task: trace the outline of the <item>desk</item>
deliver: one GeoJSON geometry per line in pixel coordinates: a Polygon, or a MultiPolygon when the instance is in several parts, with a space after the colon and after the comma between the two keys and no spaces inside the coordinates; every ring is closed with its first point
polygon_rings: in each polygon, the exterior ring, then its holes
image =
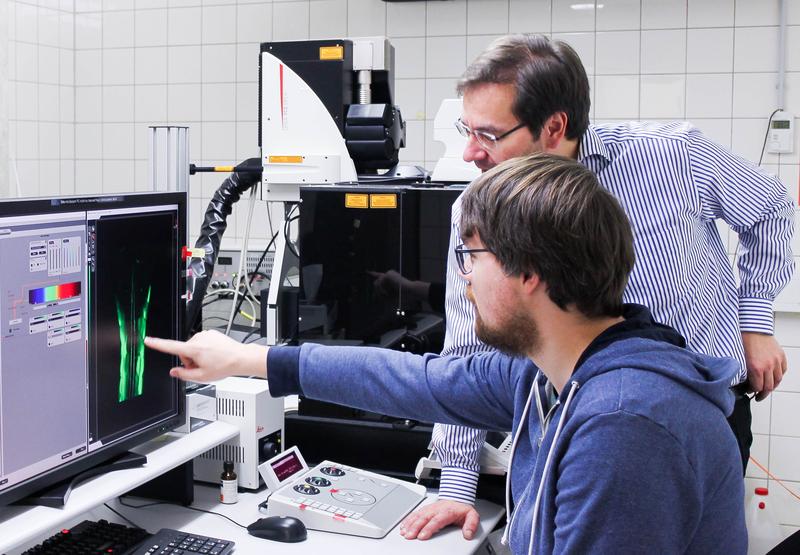
{"type": "MultiPolygon", "coordinates": [[[[477,500],[476,507],[481,516],[481,522],[474,539],[470,541],[464,539],[459,528],[450,527],[427,541],[405,540],[395,527],[385,538],[379,540],[310,530],[306,541],[294,544],[279,543],[253,537],[244,530],[218,516],[198,512],[174,505],[159,505],[136,510],[114,502],[111,506],[139,525],[152,532],[164,527],[230,540],[236,542],[235,554],[247,555],[263,553],[292,553],[303,554],[348,555],[378,552],[382,555],[417,555],[466,554],[477,553],[487,537],[504,513],[504,508],[484,500],[477,500]]],[[[221,513],[244,525],[266,516],[258,511],[258,504],[266,498],[266,492],[240,493],[238,504],[224,505],[218,502],[219,488],[196,484],[194,506],[221,513]]],[[[102,518],[120,520],[103,507],[101,512],[88,518],[98,519],[102,518]]],[[[126,503],[133,504],[146,503],[148,500],[126,499],[126,503]]],[[[423,503],[430,503],[436,499],[435,494],[430,494],[423,503]]]]}
{"type": "Polygon", "coordinates": [[[0,507],[0,553],[6,553],[14,548],[33,541],[34,545],[57,531],[60,527],[82,521],[81,515],[192,459],[213,447],[238,435],[238,428],[225,422],[216,421],[190,434],[179,434],[171,433],[160,436],[133,449],[137,453],[147,455],[149,461],[142,467],[116,471],[87,480],[73,489],[66,505],[61,509],[38,506],[18,506],[0,507]]]}

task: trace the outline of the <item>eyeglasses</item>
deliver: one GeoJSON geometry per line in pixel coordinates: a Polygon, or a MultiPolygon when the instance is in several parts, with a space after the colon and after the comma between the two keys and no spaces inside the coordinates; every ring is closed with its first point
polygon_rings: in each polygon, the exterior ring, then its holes
{"type": "Polygon", "coordinates": [[[497,147],[497,142],[501,140],[516,131],[526,126],[526,124],[521,123],[504,133],[497,135],[487,132],[473,129],[468,126],[459,118],[455,123],[455,127],[463,137],[467,138],[471,135],[473,136],[480,146],[487,150],[492,150],[497,147]]]}
{"type": "Polygon", "coordinates": [[[470,256],[471,253],[486,252],[490,252],[489,250],[484,248],[480,249],[480,248],[473,249],[465,248],[465,244],[460,244],[454,248],[455,259],[460,272],[464,275],[467,275],[471,273],[473,268],[472,264],[472,260],[470,256]]]}

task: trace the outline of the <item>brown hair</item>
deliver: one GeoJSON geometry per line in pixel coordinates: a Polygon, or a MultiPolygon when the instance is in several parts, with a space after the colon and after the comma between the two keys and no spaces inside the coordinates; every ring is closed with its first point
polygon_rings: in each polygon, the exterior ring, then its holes
{"type": "Polygon", "coordinates": [[[530,34],[507,35],[496,40],[469,65],[457,85],[458,94],[462,94],[474,86],[484,84],[513,84],[516,89],[516,96],[511,112],[527,126],[534,138],[538,139],[545,121],[556,112],[565,112],[567,116],[566,138],[575,140],[580,139],[588,127],[590,107],[590,91],[588,78],[579,56],[567,43],[540,35],[530,34]]]}
{"type": "Polygon", "coordinates": [[[509,160],[484,173],[467,188],[461,199],[461,235],[465,239],[478,235],[485,248],[492,252],[508,275],[538,275],[547,286],[549,298],[564,311],[572,304],[586,317],[619,316],[622,310],[622,295],[634,263],[633,237],[628,219],[617,200],[599,184],[594,173],[574,160],[550,154],[538,153],[528,156],[509,160]]]}

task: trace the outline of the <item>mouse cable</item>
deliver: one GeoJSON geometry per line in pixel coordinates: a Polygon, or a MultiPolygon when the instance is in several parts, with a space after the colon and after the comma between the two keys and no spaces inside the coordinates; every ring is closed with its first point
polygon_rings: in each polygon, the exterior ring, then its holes
{"type": "Polygon", "coordinates": [[[118,499],[120,504],[126,507],[137,509],[140,509],[156,505],[171,505],[199,512],[206,513],[224,518],[239,527],[247,530],[247,526],[243,525],[223,514],[216,512],[195,507],[188,505],[182,505],[178,503],[163,501],[154,502],[141,504],[142,505],[136,505],[124,502],[121,495],[118,499]]]}

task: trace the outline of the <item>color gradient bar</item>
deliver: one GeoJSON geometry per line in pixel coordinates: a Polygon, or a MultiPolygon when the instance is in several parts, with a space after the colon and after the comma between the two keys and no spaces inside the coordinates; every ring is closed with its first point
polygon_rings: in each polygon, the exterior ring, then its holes
{"type": "Polygon", "coordinates": [[[75,297],[80,296],[81,292],[81,281],[63,284],[29,290],[29,303],[33,305],[63,300],[75,297]]]}

